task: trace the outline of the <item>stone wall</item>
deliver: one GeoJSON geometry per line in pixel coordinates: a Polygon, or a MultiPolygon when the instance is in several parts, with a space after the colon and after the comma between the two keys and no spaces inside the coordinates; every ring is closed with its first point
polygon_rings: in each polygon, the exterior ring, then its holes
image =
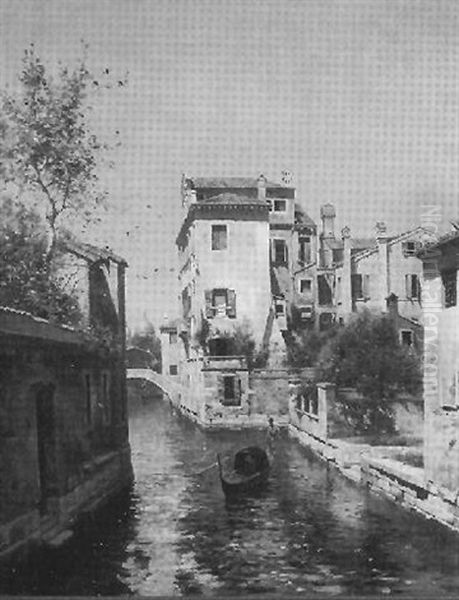
{"type": "Polygon", "coordinates": [[[0,555],[27,543],[34,537],[40,538],[45,529],[57,532],[74,519],[86,504],[101,501],[115,490],[130,483],[132,476],[129,454],[125,379],[122,353],[111,353],[106,350],[89,350],[79,334],[41,322],[35,336],[15,335],[11,330],[18,326],[24,334],[23,321],[29,316],[10,314],[8,334],[0,326],[0,555]]]}

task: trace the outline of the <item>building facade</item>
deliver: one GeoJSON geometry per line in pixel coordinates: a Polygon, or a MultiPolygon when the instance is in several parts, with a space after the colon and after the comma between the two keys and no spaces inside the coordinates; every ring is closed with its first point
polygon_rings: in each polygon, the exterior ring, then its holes
{"type": "Polygon", "coordinates": [[[459,233],[456,229],[435,243],[421,250],[420,257],[423,263],[423,289],[422,296],[425,339],[424,362],[424,394],[425,428],[424,457],[426,480],[453,491],[456,496],[459,485],[459,310],[458,306],[459,233]]]}
{"type": "Polygon", "coordinates": [[[125,324],[124,283],[125,261],[109,253],[87,245],[73,243],[66,248],[67,255],[60,268],[70,277],[74,274],[80,280],[81,306],[84,322],[91,326],[80,330],[50,323],[26,313],[4,307],[0,310],[0,556],[25,548],[31,541],[54,544],[71,535],[75,522],[132,482],[129,444],[125,371],[125,324]]]}

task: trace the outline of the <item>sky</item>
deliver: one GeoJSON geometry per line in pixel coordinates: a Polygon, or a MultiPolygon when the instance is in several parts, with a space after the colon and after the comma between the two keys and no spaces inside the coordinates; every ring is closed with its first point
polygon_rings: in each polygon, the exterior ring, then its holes
{"type": "Polygon", "coordinates": [[[148,321],[159,327],[165,316],[175,317],[177,304],[175,238],[182,220],[180,190],[182,172],[190,176],[265,176],[278,181],[284,169],[291,171],[299,202],[317,223],[321,204],[333,203],[337,209],[336,232],[347,224],[355,235],[371,235],[376,221],[386,221],[389,233],[398,233],[420,224],[428,206],[437,206],[445,228],[459,216],[458,192],[459,126],[459,3],[453,0],[0,0],[0,87],[14,90],[24,49],[33,43],[39,56],[52,71],[59,61],[72,67],[82,54],[81,39],[89,45],[87,63],[96,75],[106,68],[116,77],[128,76],[126,86],[100,93],[94,103],[93,125],[100,138],[110,140],[117,129],[121,143],[111,154],[115,167],[101,175],[109,194],[109,209],[94,238],[102,245],[107,244],[128,260],[127,303],[129,329],[139,329],[148,321]]]}

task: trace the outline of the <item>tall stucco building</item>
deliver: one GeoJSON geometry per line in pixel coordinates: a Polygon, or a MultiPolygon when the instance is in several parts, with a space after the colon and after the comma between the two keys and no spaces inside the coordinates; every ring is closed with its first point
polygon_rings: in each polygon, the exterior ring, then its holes
{"type": "Polygon", "coordinates": [[[219,333],[232,331],[237,324],[246,323],[251,330],[257,345],[262,342],[271,302],[269,267],[269,208],[265,194],[265,179],[261,177],[257,180],[238,178],[213,179],[209,178],[184,178],[182,185],[182,203],[184,211],[184,218],[176,241],[179,254],[180,317],[186,326],[191,350],[197,347],[204,322],[208,322],[210,337],[218,337],[219,333]]]}
{"type": "Polygon", "coordinates": [[[423,322],[425,330],[424,369],[424,395],[425,429],[424,454],[425,472],[427,480],[453,491],[456,498],[459,484],[459,446],[457,442],[459,434],[459,310],[458,306],[459,266],[459,231],[456,230],[444,236],[437,242],[421,250],[420,255],[423,262],[423,322]]]}

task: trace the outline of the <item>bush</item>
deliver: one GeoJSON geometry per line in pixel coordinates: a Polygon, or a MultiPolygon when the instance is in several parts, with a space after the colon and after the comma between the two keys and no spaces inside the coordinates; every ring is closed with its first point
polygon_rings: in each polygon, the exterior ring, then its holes
{"type": "Polygon", "coordinates": [[[355,389],[362,399],[358,402],[338,394],[337,400],[344,415],[359,433],[390,433],[394,431],[394,419],[392,411],[392,401],[401,393],[418,394],[422,388],[421,368],[420,360],[400,344],[394,324],[387,315],[377,316],[367,311],[356,316],[331,339],[328,347],[324,348],[320,358],[320,365],[322,377],[340,387],[350,387],[355,389]]]}

